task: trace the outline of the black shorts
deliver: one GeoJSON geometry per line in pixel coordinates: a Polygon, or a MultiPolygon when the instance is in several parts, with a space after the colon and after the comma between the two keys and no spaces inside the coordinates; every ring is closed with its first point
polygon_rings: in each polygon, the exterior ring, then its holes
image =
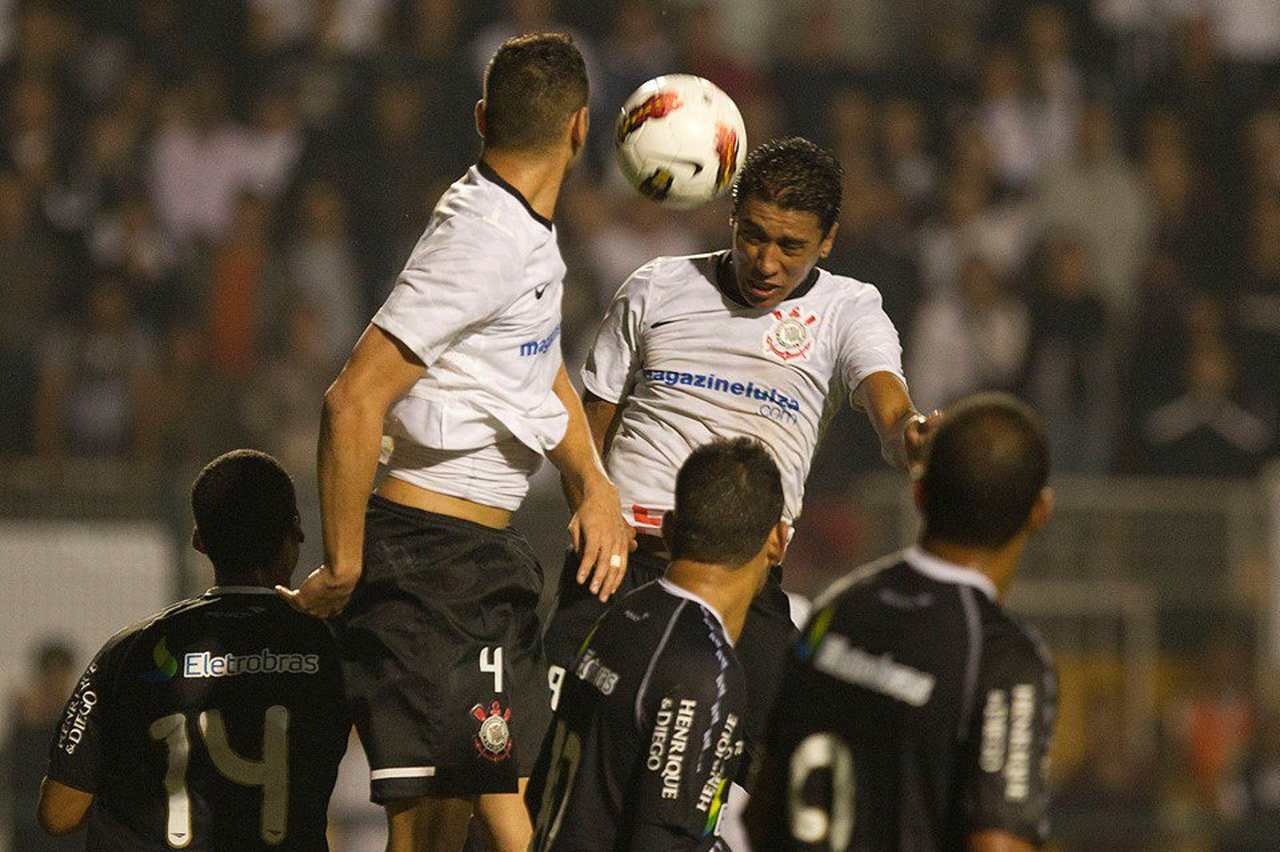
{"type": "MultiPolygon", "coordinates": [[[[770,569],[764,588],[752,601],[743,630],[735,649],[747,675],[748,711],[745,726],[747,746],[752,758],[743,762],[744,776],[768,730],[768,724],[780,687],[789,652],[800,633],[790,619],[790,601],[781,586],[781,565],[770,569]]],[[[552,694],[556,695],[565,672],[572,670],[582,644],[595,623],[611,604],[636,588],[663,575],[668,561],[645,550],[631,553],[623,582],[607,604],[602,604],[586,587],[575,582],[580,557],[572,551],[567,555],[559,590],[544,638],[547,658],[551,666],[552,694]]]]}
{"type": "Polygon", "coordinates": [[[529,776],[550,718],[548,680],[536,610],[543,582],[540,564],[523,536],[512,530],[497,530],[467,521],[410,508],[373,495],[367,508],[363,573],[346,609],[331,621],[342,648],[345,685],[353,717],[371,766],[371,799],[377,804],[429,794],[455,796],[517,791],[517,778],[529,776]]]}

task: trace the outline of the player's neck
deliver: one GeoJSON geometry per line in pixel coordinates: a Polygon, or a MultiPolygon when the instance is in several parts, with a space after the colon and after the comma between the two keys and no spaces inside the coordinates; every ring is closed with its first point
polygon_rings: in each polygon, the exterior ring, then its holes
{"type": "Polygon", "coordinates": [[[515,152],[491,149],[484,149],[480,159],[521,195],[533,211],[547,220],[553,220],[559,193],[567,171],[568,161],[564,156],[553,152],[538,157],[527,152],[515,152]]]}
{"type": "Polygon", "coordinates": [[[995,585],[998,599],[1003,600],[1016,572],[1026,540],[1026,533],[1020,533],[1002,547],[994,549],[982,548],[958,544],[926,536],[920,540],[920,547],[930,554],[948,562],[983,574],[995,585]]]}
{"type": "Polygon", "coordinates": [[[730,641],[736,643],[742,631],[750,604],[755,595],[757,584],[757,572],[747,566],[731,569],[721,565],[684,560],[674,560],[667,568],[665,579],[700,598],[715,610],[720,617],[730,641]]]}

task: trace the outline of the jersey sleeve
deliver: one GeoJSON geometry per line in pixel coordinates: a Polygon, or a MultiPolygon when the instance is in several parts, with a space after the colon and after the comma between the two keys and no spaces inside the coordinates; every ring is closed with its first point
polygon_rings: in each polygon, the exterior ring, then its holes
{"type": "Polygon", "coordinates": [[[118,634],[106,643],[83,673],[65,706],[50,744],[47,777],[83,792],[97,793],[100,779],[109,759],[108,748],[111,742],[110,721],[116,699],[116,684],[127,644],[126,634],[118,634]]]}
{"type": "Polygon", "coordinates": [[[1050,663],[1031,641],[1021,640],[993,644],[986,653],[972,726],[970,747],[964,751],[966,764],[961,773],[964,799],[970,833],[988,830],[1002,830],[1037,845],[1045,843],[1048,835],[1048,756],[1056,709],[1056,678],[1050,663]]]}
{"type": "Polygon", "coordinates": [[[511,236],[489,223],[471,219],[454,219],[444,223],[423,238],[415,248],[386,301],[372,319],[372,323],[398,339],[428,366],[458,338],[499,311],[510,300],[506,285],[514,279],[517,264],[511,236]]]}
{"type": "Polygon", "coordinates": [[[643,709],[638,719],[640,739],[645,745],[645,764],[628,804],[632,829],[627,848],[631,852],[658,852],[662,850],[728,850],[717,834],[720,814],[742,754],[745,695],[741,680],[728,670],[727,652],[716,653],[707,649],[698,654],[665,653],[655,669],[655,677],[642,698],[643,709]]]}
{"type": "Polygon", "coordinates": [[[902,351],[897,329],[883,309],[881,296],[875,288],[864,284],[863,289],[847,302],[840,314],[839,356],[841,375],[852,398],[856,399],[854,393],[864,379],[876,372],[888,372],[895,376],[906,386],[902,363],[902,351]]]}
{"type": "Polygon", "coordinates": [[[620,401],[633,374],[643,361],[643,325],[654,264],[647,264],[632,274],[617,291],[597,332],[587,356],[582,372],[583,384],[594,395],[612,403],[620,401]]]}

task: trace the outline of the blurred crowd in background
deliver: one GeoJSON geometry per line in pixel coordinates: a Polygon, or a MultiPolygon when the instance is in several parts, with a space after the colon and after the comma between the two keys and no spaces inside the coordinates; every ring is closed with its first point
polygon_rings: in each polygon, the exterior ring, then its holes
{"type": "MultiPolygon", "coordinates": [[[[570,363],[579,363],[613,290],[650,257],[727,247],[728,202],[677,215],[638,197],[613,168],[611,127],[621,101],[641,82],[665,72],[699,73],[722,86],[741,107],[750,144],[800,133],[834,150],[846,170],[845,202],[829,269],[876,284],[901,335],[914,400],[931,408],[983,387],[1011,389],[1040,408],[1049,424],[1059,472],[1252,477],[1276,454],[1280,372],[1280,5],[1273,0],[382,0],[0,0],[0,456],[38,456],[52,473],[67,459],[107,456],[181,470],[235,445],[270,450],[299,476],[312,469],[321,395],[400,270],[439,195],[479,154],[472,116],[487,59],[504,37],[531,30],[571,31],[587,59],[592,85],[593,139],[555,214],[568,269],[563,342],[570,363]]],[[[1205,668],[1217,679],[1163,720],[1180,751],[1188,804],[1273,841],[1280,833],[1280,724],[1256,722],[1231,664],[1205,668]]],[[[1104,701],[1078,775],[1062,780],[1065,800],[1110,828],[1086,848],[1143,849],[1156,821],[1180,818],[1158,804],[1157,766],[1106,759],[1122,751],[1104,701]]],[[[883,465],[862,415],[846,410],[830,426],[809,493],[840,493],[854,474],[883,465]]],[[[36,669],[68,658],[47,649],[36,669]]]]}

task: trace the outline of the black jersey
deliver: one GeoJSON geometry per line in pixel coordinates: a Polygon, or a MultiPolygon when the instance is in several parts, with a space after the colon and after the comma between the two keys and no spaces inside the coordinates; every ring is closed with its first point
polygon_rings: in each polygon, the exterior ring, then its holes
{"type": "Polygon", "coordinates": [[[746,702],[745,677],[717,614],[695,596],[662,578],[629,593],[596,624],[565,683],[552,726],[525,794],[536,830],[532,852],[604,852],[608,850],[721,850],[717,833],[720,811],[743,754],[742,720],[746,702]]]}
{"type": "Polygon", "coordinates": [[[1056,683],[1050,662],[1038,642],[995,603],[995,587],[983,576],[914,549],[854,572],[820,599],[789,664],[767,742],[765,766],[755,784],[749,822],[758,849],[876,852],[929,852],[964,849],[968,834],[988,829],[999,829],[1039,845],[1047,836],[1047,751],[1055,713],[1056,683]]]}
{"type": "Polygon", "coordinates": [[[49,778],[96,796],[88,818],[87,850],[325,850],[326,813],[350,725],[342,694],[336,646],[324,623],[294,611],[268,588],[220,587],[174,606],[111,637],[78,682],[50,746],[49,778]]]}

